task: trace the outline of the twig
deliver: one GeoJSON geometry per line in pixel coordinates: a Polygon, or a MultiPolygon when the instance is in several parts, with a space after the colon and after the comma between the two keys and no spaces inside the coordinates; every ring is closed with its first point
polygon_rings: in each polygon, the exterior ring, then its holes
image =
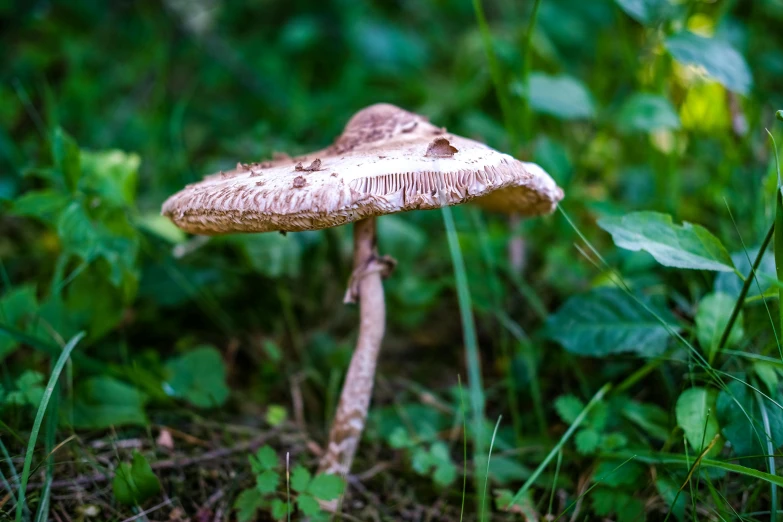
{"type": "MultiPolygon", "coordinates": [[[[249,441],[242,443],[230,448],[223,448],[203,453],[199,456],[184,458],[183,459],[175,458],[158,461],[151,464],[152,470],[158,470],[171,468],[186,467],[212,460],[220,459],[239,452],[252,450],[260,446],[277,434],[276,429],[261,436],[249,441]]],[[[72,479],[65,479],[53,481],[51,485],[52,488],[61,488],[89,484],[95,482],[104,482],[112,479],[114,475],[113,470],[108,470],[104,473],[100,472],[79,476],[72,479]]],[[[28,487],[39,487],[43,484],[29,484],[28,487]]]]}
{"type": "Polygon", "coordinates": [[[123,522],[131,522],[137,520],[146,516],[146,515],[158,510],[172,503],[172,499],[167,499],[167,500],[156,505],[150,508],[122,521],[123,522]]]}

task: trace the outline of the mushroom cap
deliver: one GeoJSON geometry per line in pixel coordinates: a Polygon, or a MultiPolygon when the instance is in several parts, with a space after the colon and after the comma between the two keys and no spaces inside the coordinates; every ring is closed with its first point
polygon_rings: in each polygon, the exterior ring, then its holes
{"type": "Polygon", "coordinates": [[[476,141],[455,135],[431,124],[423,117],[388,104],[376,104],[359,111],[349,121],[340,137],[328,148],[295,158],[286,156],[262,163],[238,164],[236,169],[209,176],[173,195],[163,205],[162,212],[186,232],[209,235],[238,232],[295,231],[321,229],[341,225],[372,216],[472,202],[493,211],[530,216],[551,213],[564,193],[543,169],[535,164],[522,162],[476,141]]]}

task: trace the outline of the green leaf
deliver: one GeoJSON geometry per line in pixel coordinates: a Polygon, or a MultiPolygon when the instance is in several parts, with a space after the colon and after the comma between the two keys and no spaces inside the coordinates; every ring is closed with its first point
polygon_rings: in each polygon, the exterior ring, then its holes
{"type": "Polygon", "coordinates": [[[85,191],[96,194],[112,204],[129,206],[134,205],[139,165],[141,161],[139,155],[116,150],[106,150],[93,152],[81,151],[81,161],[82,175],[79,185],[85,191]]]}
{"type": "MultiPolygon", "coordinates": [[[[710,363],[714,360],[719,343],[734,308],[736,300],[728,295],[720,293],[712,293],[707,295],[700,301],[695,320],[697,338],[710,363]]],[[[730,332],[725,348],[730,348],[738,343],[744,336],[742,311],[740,312],[730,332]]]]}
{"type": "Polygon", "coordinates": [[[427,449],[423,447],[418,447],[413,452],[411,459],[411,464],[414,471],[421,475],[427,475],[435,464],[433,457],[427,449]]]}
{"type": "Polygon", "coordinates": [[[288,503],[283,501],[279,499],[272,499],[270,506],[270,513],[272,517],[276,520],[285,520],[289,512],[289,507],[288,503]]]}
{"type": "Polygon", "coordinates": [[[270,470],[266,470],[256,476],[256,488],[259,493],[264,494],[268,494],[273,492],[276,490],[280,480],[280,476],[277,472],[270,470]]]}
{"type": "Polygon", "coordinates": [[[35,218],[47,224],[54,225],[59,215],[68,205],[71,201],[70,197],[60,192],[49,189],[34,191],[29,191],[14,200],[10,210],[15,215],[35,218]]]}
{"type": "Polygon", "coordinates": [[[103,209],[99,221],[92,218],[80,201],[74,201],[62,212],[57,222],[57,230],[65,251],[79,257],[88,263],[98,258],[104,258],[110,269],[110,280],[114,286],[121,286],[130,277],[135,277],[135,263],[139,247],[137,233],[130,224],[124,212],[116,209],[103,209]]]}
{"type": "Polygon", "coordinates": [[[713,38],[706,38],[687,31],[684,31],[669,37],[665,41],[665,45],[670,54],[679,62],[703,67],[709,75],[729,90],[745,95],[749,94],[753,82],[751,72],[743,56],[727,42],[713,38]]]}
{"type": "MultiPolygon", "coordinates": [[[[708,445],[719,431],[718,418],[716,408],[717,392],[713,388],[708,389],[701,387],[692,387],[681,393],[676,404],[676,417],[678,425],[682,428],[689,443],[696,453],[700,453],[704,447],[708,445]]],[[[717,443],[709,455],[715,455],[723,445],[717,443]]]]}
{"type": "Polygon", "coordinates": [[[719,240],[703,227],[685,222],[682,226],[674,225],[670,215],[654,212],[634,212],[621,217],[607,217],[599,220],[598,225],[611,234],[616,245],[622,248],[634,251],[644,250],[650,253],[659,263],[670,267],[719,271],[734,271],[734,265],[730,256],[719,240]]]}
{"type": "Polygon", "coordinates": [[[266,445],[261,447],[251,459],[251,463],[253,466],[253,473],[259,473],[268,470],[272,470],[278,466],[278,458],[276,453],[270,446],[266,445]]]}
{"type": "Polygon", "coordinates": [[[219,353],[215,348],[208,346],[200,346],[181,356],[168,361],[165,366],[168,378],[164,386],[167,392],[174,396],[183,398],[195,406],[205,408],[222,406],[230,394],[226,382],[226,372],[224,363],[219,353]]]}
{"type": "Polygon", "coordinates": [[[9,392],[6,398],[7,403],[22,406],[28,405],[37,408],[44,394],[44,375],[39,372],[32,370],[25,370],[22,374],[15,382],[16,390],[9,392]]]}
{"type": "Polygon", "coordinates": [[[665,19],[672,11],[672,7],[668,0],[615,0],[619,7],[632,18],[645,25],[653,25],[665,19]]]}
{"type": "Polygon", "coordinates": [[[584,408],[584,402],[580,399],[573,395],[562,395],[557,397],[554,403],[554,406],[560,418],[565,422],[569,424],[573,423],[584,408]]]}
{"type": "Polygon", "coordinates": [[[533,472],[529,468],[521,464],[518,459],[514,458],[506,457],[502,455],[492,455],[489,467],[489,473],[490,477],[501,484],[505,484],[515,481],[527,480],[533,472]]]}
{"type": "MultiPolygon", "coordinates": [[[[37,314],[38,306],[36,295],[36,288],[32,285],[21,285],[12,288],[0,297],[0,321],[5,325],[17,328],[26,333],[31,333],[28,322],[37,314]]],[[[0,332],[0,361],[15,351],[19,344],[19,340],[4,332],[0,332]]]]}
{"type": "Polygon", "coordinates": [[[680,491],[679,485],[669,478],[659,474],[655,482],[656,487],[666,505],[668,510],[674,515],[677,520],[685,520],[685,512],[690,496],[686,491],[680,491]]]}
{"type": "Polygon", "coordinates": [[[582,82],[573,77],[563,75],[559,76],[551,76],[538,72],[530,73],[528,81],[527,94],[531,108],[536,111],[551,115],[564,120],[591,118],[595,112],[593,100],[589,92],[582,82]]]}
{"type": "Polygon", "coordinates": [[[592,454],[598,449],[601,438],[601,434],[593,429],[585,428],[578,432],[575,438],[576,448],[579,453],[585,455],[592,454]]]}
{"type": "Polygon", "coordinates": [[[651,437],[663,441],[668,439],[670,431],[668,427],[668,413],[656,405],[648,403],[643,403],[636,401],[629,401],[624,404],[622,413],[627,419],[635,424],[651,437]]]}
{"type": "Polygon", "coordinates": [[[73,192],[76,188],[81,173],[80,162],[80,151],[76,142],[58,126],[53,132],[51,144],[52,156],[54,160],[55,168],[60,174],[65,186],[69,191],[73,192]]]}
{"type": "Polygon", "coordinates": [[[272,427],[276,427],[282,424],[286,420],[287,416],[287,410],[283,406],[277,405],[270,405],[267,410],[265,417],[266,422],[272,427]]]}
{"type": "MultiPolygon", "coordinates": [[[[735,455],[742,457],[768,454],[767,441],[758,402],[754,397],[754,392],[744,383],[737,381],[733,381],[717,396],[717,417],[720,421],[723,434],[730,443],[735,455]]],[[[783,446],[783,409],[763,398],[768,416],[773,445],[776,449],[783,446]]]]}
{"type": "MultiPolygon", "coordinates": [[[[633,298],[621,290],[613,288],[597,288],[587,294],[570,297],[561,308],[547,319],[545,332],[549,338],[556,340],[569,352],[584,356],[603,357],[616,353],[633,352],[645,357],[657,356],[665,350],[670,333],[665,326],[633,298]]],[[[638,300],[644,303],[673,330],[679,330],[679,325],[669,311],[653,304],[645,297],[639,295],[638,300]]]]}
{"type": "Polygon", "coordinates": [[[646,469],[641,465],[632,461],[610,460],[602,460],[598,465],[593,472],[593,481],[599,482],[603,485],[614,488],[622,487],[629,488],[634,488],[637,482],[643,474],[646,469]]]}
{"type": "Polygon", "coordinates": [[[114,426],[134,425],[143,426],[149,424],[144,411],[144,406],[147,400],[146,396],[135,388],[108,376],[99,376],[88,379],[77,386],[76,397],[73,407],[72,417],[73,427],[83,429],[102,429],[114,426]]]}
{"type": "Polygon", "coordinates": [[[345,482],[343,478],[335,475],[319,474],[314,477],[307,488],[307,492],[319,499],[328,501],[337,499],[341,496],[345,488],[345,482]]]}
{"type": "Polygon", "coordinates": [[[140,505],[148,499],[157,494],[160,490],[160,484],[149,463],[141,453],[134,451],[131,464],[125,463],[120,464],[118,468],[112,483],[114,494],[118,501],[127,505],[140,505]]]}
{"type": "Polygon", "coordinates": [[[258,510],[263,504],[263,497],[254,489],[246,489],[241,492],[236,499],[233,506],[237,513],[237,522],[251,522],[257,519],[256,514],[258,510]]]}
{"type": "Polygon", "coordinates": [[[432,476],[434,483],[442,488],[450,485],[457,479],[457,468],[453,462],[449,460],[450,461],[439,461],[432,476]]]}
{"type": "Polygon", "coordinates": [[[311,479],[311,475],[309,471],[302,466],[296,466],[292,471],[290,481],[290,485],[293,490],[297,492],[302,492],[306,491],[311,479]]]}
{"type": "Polygon", "coordinates": [[[681,124],[678,114],[668,99],[662,96],[646,93],[636,93],[627,100],[620,111],[618,122],[619,129],[625,132],[651,132],[661,130],[679,129],[681,124]]]}
{"type": "Polygon", "coordinates": [[[639,500],[626,493],[606,488],[598,488],[591,493],[591,502],[593,510],[596,514],[605,517],[613,513],[617,515],[616,522],[635,522],[640,520],[644,520],[644,504],[639,500]]]}
{"type": "Polygon", "coordinates": [[[300,494],[297,498],[297,505],[300,511],[306,516],[313,516],[321,512],[320,506],[316,499],[309,495],[305,494],[300,494]]]}

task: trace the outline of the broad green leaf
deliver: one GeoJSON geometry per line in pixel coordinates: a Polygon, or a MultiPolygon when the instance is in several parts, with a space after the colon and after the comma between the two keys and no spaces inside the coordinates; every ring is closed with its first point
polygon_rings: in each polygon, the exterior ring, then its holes
{"type": "Polygon", "coordinates": [[[450,460],[448,461],[443,461],[438,463],[432,475],[433,481],[435,484],[441,487],[445,487],[451,485],[457,478],[457,466],[450,460]]]}
{"type": "Polygon", "coordinates": [[[57,230],[65,251],[79,257],[89,263],[101,257],[105,259],[110,269],[110,280],[114,286],[118,287],[126,283],[128,278],[135,278],[135,263],[139,247],[137,234],[128,221],[124,211],[107,209],[102,212],[99,220],[91,217],[81,202],[75,200],[60,214],[57,224],[57,230]]]}
{"type": "Polygon", "coordinates": [[[621,217],[607,217],[599,220],[598,225],[611,234],[616,245],[622,248],[634,251],[644,250],[650,253],[659,263],[669,267],[719,271],[733,271],[734,267],[731,257],[719,240],[703,227],[685,222],[682,226],[675,225],[670,215],[646,211],[627,214],[621,217]]]}
{"type": "Polygon", "coordinates": [[[532,473],[531,469],[523,465],[518,459],[501,455],[497,455],[493,454],[489,464],[489,473],[490,477],[499,483],[506,484],[515,481],[520,481],[528,479],[532,473]]]}
{"type": "Polygon", "coordinates": [[[622,412],[623,416],[643,430],[646,434],[653,438],[663,441],[667,440],[670,432],[668,425],[668,414],[661,408],[655,404],[643,403],[636,401],[629,401],[624,404],[622,412]]]}
{"type": "Polygon", "coordinates": [[[598,449],[601,438],[600,433],[590,428],[581,429],[576,435],[575,440],[576,447],[578,452],[585,455],[594,453],[598,449]]]}
{"type": "Polygon", "coordinates": [[[274,492],[277,488],[280,478],[279,474],[277,472],[270,470],[266,470],[256,476],[256,488],[259,493],[266,494],[274,492]]]}
{"type": "Polygon", "coordinates": [[[679,129],[681,124],[678,114],[668,99],[662,96],[648,93],[636,93],[627,100],[620,111],[618,122],[619,129],[625,132],[651,132],[661,130],[679,129]]]}
{"type": "Polygon", "coordinates": [[[317,500],[311,496],[307,494],[300,494],[297,498],[297,505],[299,510],[306,516],[314,516],[320,512],[320,506],[317,500]]]}
{"type": "Polygon", "coordinates": [[[562,395],[557,397],[554,403],[554,406],[558,414],[563,421],[569,424],[574,422],[585,406],[584,402],[580,399],[573,395],[562,395]]]}
{"type": "Polygon", "coordinates": [[[75,191],[79,179],[81,170],[80,165],[80,151],[76,142],[61,128],[57,127],[54,131],[52,137],[51,146],[52,156],[54,160],[55,169],[59,172],[66,188],[70,191],[75,191]]]}
{"type": "MultiPolygon", "coordinates": [[[[548,337],[557,341],[569,352],[585,356],[602,357],[617,353],[632,352],[645,357],[657,356],[664,351],[670,334],[664,325],[634,299],[621,290],[612,288],[598,288],[586,294],[574,296],[567,300],[556,313],[548,318],[545,331],[548,337]]],[[[679,327],[675,319],[668,310],[655,305],[642,295],[637,298],[645,304],[672,329],[676,331],[679,327]]]]}
{"type": "Polygon", "coordinates": [[[615,0],[619,7],[632,18],[645,25],[653,25],[665,19],[672,11],[672,6],[668,0],[615,0]]]}
{"type": "Polygon", "coordinates": [[[646,469],[638,463],[631,460],[626,462],[621,460],[602,460],[595,468],[593,472],[593,481],[599,482],[603,485],[615,488],[620,487],[633,488],[646,469]]]}
{"type": "Polygon", "coordinates": [[[263,497],[256,489],[246,489],[241,492],[236,499],[233,506],[237,513],[237,522],[251,522],[257,520],[256,514],[258,510],[263,504],[263,497]]]}
{"type": "MultiPolygon", "coordinates": [[[[702,350],[706,353],[709,362],[713,361],[721,338],[734,308],[736,300],[730,296],[722,293],[712,293],[707,295],[700,301],[695,318],[696,332],[702,350]]],[[[744,336],[742,311],[740,312],[730,332],[725,348],[730,348],[737,344],[744,336]]]]}
{"type": "Polygon", "coordinates": [[[120,502],[127,505],[138,505],[155,495],[160,491],[160,484],[150,465],[143,455],[136,451],[134,451],[132,463],[121,463],[118,467],[112,485],[115,497],[120,502]]]}
{"type": "MultiPolygon", "coordinates": [[[[766,437],[760,409],[754,391],[745,384],[738,381],[733,381],[728,385],[727,389],[720,392],[717,399],[717,416],[720,421],[723,434],[731,444],[734,455],[741,457],[768,454],[766,437]]],[[[763,399],[767,412],[774,448],[780,448],[783,444],[783,410],[767,399],[763,399]]],[[[747,461],[743,460],[743,464],[750,465],[747,461]]]]}
{"type": "MultiPolygon", "coordinates": [[[[719,433],[718,417],[716,407],[717,391],[713,389],[708,389],[701,387],[692,387],[681,393],[676,404],[676,417],[678,425],[682,428],[689,443],[696,453],[700,453],[702,449],[711,443],[715,435],[719,433]]],[[[709,453],[712,455],[717,453],[723,445],[718,442],[709,453]]]]}
{"type": "Polygon", "coordinates": [[[309,471],[302,466],[295,466],[291,473],[290,484],[292,490],[299,492],[304,492],[309,484],[311,479],[311,475],[309,471]]]}
{"type": "Polygon", "coordinates": [[[135,388],[108,376],[99,376],[88,379],[77,386],[76,397],[73,407],[72,420],[74,428],[93,429],[102,429],[114,426],[135,425],[143,426],[149,423],[143,410],[146,400],[146,396],[135,388]]]}
{"type": "Polygon", "coordinates": [[[49,189],[34,191],[29,191],[15,199],[11,207],[11,212],[16,215],[35,218],[53,226],[60,214],[68,205],[71,201],[70,197],[60,192],[49,189]]]}
{"type": "Polygon", "coordinates": [[[683,31],[665,39],[665,45],[670,54],[679,62],[703,67],[709,75],[730,90],[745,95],[749,94],[753,82],[751,72],[743,56],[727,42],[713,38],[706,38],[687,31],[683,31]]]}
{"type": "Polygon", "coordinates": [[[307,492],[319,499],[328,501],[337,499],[344,492],[345,486],[345,482],[343,478],[335,475],[319,474],[314,477],[307,488],[307,492]]]}
{"type": "Polygon", "coordinates": [[[215,407],[223,405],[228,397],[229,390],[226,384],[226,372],[224,363],[218,351],[212,347],[202,346],[167,362],[165,366],[168,378],[164,386],[166,391],[170,394],[184,399],[195,406],[204,408],[215,407]]]}
{"type": "Polygon", "coordinates": [[[594,103],[588,90],[578,79],[568,76],[551,76],[538,72],[530,74],[528,81],[527,92],[522,94],[527,95],[530,105],[533,110],[566,120],[592,118],[595,112],[594,103]]]}
{"type": "Polygon", "coordinates": [[[266,445],[261,447],[251,459],[251,464],[253,464],[253,472],[258,473],[276,468],[278,465],[278,457],[274,450],[269,446],[266,445]]]}
{"type": "Polygon", "coordinates": [[[285,520],[289,512],[289,507],[288,503],[276,498],[271,500],[270,507],[270,513],[273,519],[278,520],[285,520]]]}
{"type": "MultiPolygon", "coordinates": [[[[0,322],[8,326],[16,328],[28,334],[28,320],[34,317],[38,310],[38,305],[36,295],[36,288],[32,285],[21,285],[12,288],[0,297],[0,322]]],[[[17,348],[18,344],[17,340],[8,334],[0,332],[0,362],[17,348]]]]}
{"type": "Polygon", "coordinates": [[[615,513],[617,522],[632,522],[640,520],[644,520],[644,505],[641,500],[635,498],[627,493],[607,488],[598,488],[590,493],[592,508],[596,515],[605,517],[615,513]]]}
{"type": "Polygon", "coordinates": [[[138,155],[117,150],[94,151],[81,151],[81,161],[82,175],[78,185],[84,190],[96,194],[115,205],[133,205],[135,198],[138,170],[141,160],[138,155]]]}

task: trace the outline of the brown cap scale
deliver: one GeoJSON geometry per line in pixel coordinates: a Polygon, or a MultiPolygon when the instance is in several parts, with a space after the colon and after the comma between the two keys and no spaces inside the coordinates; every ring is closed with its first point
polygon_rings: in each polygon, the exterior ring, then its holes
{"type": "Polygon", "coordinates": [[[522,162],[476,141],[455,135],[429,123],[425,118],[389,104],[376,104],[360,111],[351,118],[340,137],[330,147],[299,158],[281,156],[264,163],[238,164],[236,169],[207,177],[172,196],[163,204],[163,214],[187,232],[209,235],[242,232],[293,231],[321,229],[354,222],[354,269],[346,301],[360,301],[360,325],[356,348],[347,374],[321,467],[322,472],[348,474],[365,423],[373,387],[376,362],[384,332],[385,314],[382,280],[393,268],[393,260],[377,255],[375,217],[385,214],[472,202],[493,211],[529,216],[551,213],[564,194],[547,173],[535,164],[522,162]]]}

